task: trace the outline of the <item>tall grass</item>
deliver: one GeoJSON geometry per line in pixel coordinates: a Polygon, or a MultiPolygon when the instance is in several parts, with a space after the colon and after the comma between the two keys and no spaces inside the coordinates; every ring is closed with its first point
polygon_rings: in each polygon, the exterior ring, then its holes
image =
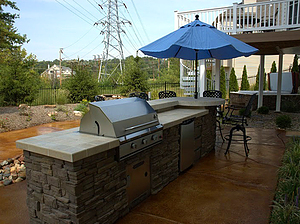
{"type": "Polygon", "coordinates": [[[295,138],[289,145],[284,155],[283,160],[283,164],[280,168],[278,174],[278,181],[273,208],[270,219],[270,223],[278,224],[281,223],[300,223],[299,197],[300,195],[300,138],[295,138]]]}

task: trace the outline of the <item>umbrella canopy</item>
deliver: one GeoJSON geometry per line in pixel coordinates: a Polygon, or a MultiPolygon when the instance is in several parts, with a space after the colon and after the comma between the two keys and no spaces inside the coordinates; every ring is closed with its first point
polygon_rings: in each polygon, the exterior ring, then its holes
{"type": "Polygon", "coordinates": [[[235,38],[230,36],[210,25],[197,20],[199,16],[196,16],[196,20],[161,38],[139,49],[145,54],[151,56],[158,58],[169,58],[174,57],[189,60],[196,60],[196,56],[195,51],[198,50],[197,60],[203,59],[212,58],[223,60],[243,56],[250,56],[259,50],[235,38]]]}
{"type": "MultiPolygon", "coordinates": [[[[197,74],[197,60],[211,58],[219,59],[221,60],[230,59],[242,56],[250,56],[259,50],[249,45],[218,30],[214,27],[198,20],[199,16],[196,14],[196,20],[163,37],[139,49],[141,51],[145,54],[151,56],[158,58],[179,58],[187,60],[196,60],[196,69],[195,74],[197,74]]],[[[198,95],[197,84],[197,75],[195,75],[195,92],[194,96],[197,100],[198,95]]]]}

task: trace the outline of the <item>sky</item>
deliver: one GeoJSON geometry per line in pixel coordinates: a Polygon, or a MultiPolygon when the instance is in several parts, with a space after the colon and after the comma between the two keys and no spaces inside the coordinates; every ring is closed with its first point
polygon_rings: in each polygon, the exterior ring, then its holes
{"type": "MultiPolygon", "coordinates": [[[[102,55],[104,46],[103,41],[104,35],[100,33],[103,28],[101,24],[95,25],[93,24],[99,20],[104,19],[104,12],[98,5],[104,6],[104,0],[15,0],[20,11],[14,11],[7,9],[4,10],[19,14],[20,18],[16,19],[15,26],[20,34],[26,34],[30,42],[23,45],[28,54],[33,53],[39,61],[48,60],[54,60],[59,58],[59,49],[63,48],[62,60],[79,59],[89,60],[102,55]]],[[[229,6],[238,1],[230,0],[152,0],[147,1],[143,0],[122,0],[127,7],[127,11],[123,5],[119,6],[120,15],[123,21],[130,21],[132,25],[125,23],[123,29],[126,34],[122,33],[121,37],[124,47],[124,56],[135,55],[138,49],[148,44],[173,31],[174,31],[174,11],[183,11],[213,8],[218,7],[229,6]]],[[[141,52],[138,56],[143,56],[141,52]]]]}

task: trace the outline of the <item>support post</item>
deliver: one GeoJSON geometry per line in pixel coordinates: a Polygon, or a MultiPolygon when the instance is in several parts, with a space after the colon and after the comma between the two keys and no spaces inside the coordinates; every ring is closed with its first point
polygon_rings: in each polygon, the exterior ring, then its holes
{"type": "Polygon", "coordinates": [[[215,59],[215,90],[220,90],[220,61],[219,59],[215,59]]]}
{"type": "Polygon", "coordinates": [[[276,107],[276,112],[280,112],[281,102],[281,93],[282,79],[282,75],[283,59],[283,54],[281,51],[279,54],[279,60],[278,73],[277,90],[276,107]]]}
{"type": "Polygon", "coordinates": [[[199,89],[198,87],[199,91],[199,96],[202,97],[203,97],[203,93],[206,89],[206,60],[204,59],[199,61],[199,89]]]}
{"type": "Polygon", "coordinates": [[[264,75],[265,59],[265,55],[260,55],[260,62],[259,79],[259,89],[258,100],[258,104],[257,108],[260,108],[263,104],[263,93],[264,79],[264,75]]]}
{"type": "Polygon", "coordinates": [[[195,62],[195,87],[194,98],[197,99],[198,97],[198,81],[197,77],[198,78],[197,70],[198,64],[197,66],[198,56],[198,50],[195,50],[196,55],[195,62]]]}
{"type": "Polygon", "coordinates": [[[236,34],[237,32],[237,7],[238,3],[233,3],[233,23],[232,34],[236,34]]]}

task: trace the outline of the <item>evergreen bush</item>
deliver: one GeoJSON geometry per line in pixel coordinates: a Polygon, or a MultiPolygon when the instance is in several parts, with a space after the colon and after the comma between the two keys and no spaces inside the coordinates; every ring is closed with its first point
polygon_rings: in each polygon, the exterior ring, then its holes
{"type": "Polygon", "coordinates": [[[227,95],[226,85],[225,74],[225,70],[223,66],[221,66],[220,73],[220,90],[222,93],[222,98],[224,98],[225,99],[227,95]]]}
{"type": "Polygon", "coordinates": [[[239,89],[236,74],[235,76],[235,72],[234,68],[232,68],[230,73],[229,84],[229,92],[237,92],[239,89]]]}
{"type": "Polygon", "coordinates": [[[241,88],[239,89],[244,90],[249,90],[250,86],[247,75],[247,72],[246,65],[244,65],[243,70],[241,85],[241,88]]]}
{"type": "Polygon", "coordinates": [[[265,106],[260,106],[262,107],[258,108],[257,112],[260,114],[268,114],[269,112],[269,108],[265,106]]]}
{"type": "Polygon", "coordinates": [[[300,105],[298,103],[291,100],[285,100],[282,102],[281,109],[284,113],[285,112],[293,113],[298,112],[300,111],[300,105]]]}
{"type": "Polygon", "coordinates": [[[284,129],[290,127],[291,127],[291,121],[292,123],[290,116],[286,115],[281,115],[277,117],[276,120],[276,125],[280,128],[284,129]]]}

